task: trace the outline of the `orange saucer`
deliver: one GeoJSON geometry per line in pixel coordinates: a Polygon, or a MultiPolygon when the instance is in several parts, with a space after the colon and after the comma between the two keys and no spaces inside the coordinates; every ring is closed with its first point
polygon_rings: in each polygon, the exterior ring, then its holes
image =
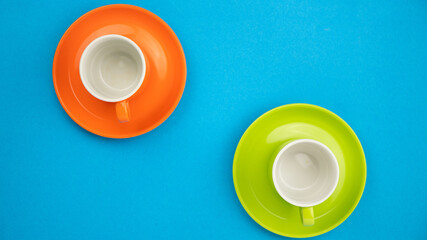
{"type": "Polygon", "coordinates": [[[79,125],[92,133],[106,137],[115,138],[127,138],[143,134],[155,128],[168,118],[176,107],[182,95],[185,86],[186,76],[186,66],[184,52],[177,37],[169,26],[161,19],[149,11],[136,6],[121,4],[102,6],[83,15],[72,24],[65,33],[58,44],[53,63],[53,80],[56,93],[61,104],[70,117],[79,125]],[[129,100],[130,114],[130,121],[126,123],[118,123],[115,111],[115,104],[104,102],[93,97],[84,87],[79,76],[79,63],[81,54],[89,43],[99,37],[108,34],[117,34],[122,35],[132,40],[139,46],[145,57],[147,64],[146,75],[141,87],[129,100]]]}

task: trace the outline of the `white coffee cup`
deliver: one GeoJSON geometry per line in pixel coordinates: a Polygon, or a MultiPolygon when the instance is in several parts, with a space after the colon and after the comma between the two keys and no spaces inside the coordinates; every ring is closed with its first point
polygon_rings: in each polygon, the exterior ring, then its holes
{"type": "Polygon", "coordinates": [[[129,121],[129,111],[128,100],[141,86],[144,80],[146,69],[146,65],[144,56],[138,45],[128,38],[120,35],[113,34],[102,36],[92,41],[83,52],[80,59],[79,69],[81,80],[88,92],[96,98],[102,101],[116,103],[116,114],[120,122],[125,122],[129,121]]]}
{"type": "Polygon", "coordinates": [[[314,215],[312,207],[321,203],[328,199],[334,191],[337,185],[339,177],[339,166],[336,158],[330,149],[325,145],[317,141],[308,139],[301,139],[289,143],[283,147],[277,155],[274,162],[272,174],[274,186],[281,197],[291,204],[301,208],[301,216],[303,225],[310,226],[314,224],[314,215]]]}

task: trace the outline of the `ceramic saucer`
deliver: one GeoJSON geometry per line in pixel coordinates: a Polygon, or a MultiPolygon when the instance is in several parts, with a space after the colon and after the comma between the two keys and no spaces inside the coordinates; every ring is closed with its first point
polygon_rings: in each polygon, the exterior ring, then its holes
{"type": "Polygon", "coordinates": [[[356,135],[346,122],[332,112],[317,106],[306,104],[291,104],[276,108],[264,114],[251,124],[242,137],[235,152],[233,167],[233,176],[236,192],[241,203],[247,212],[255,221],[268,230],[280,235],[299,238],[316,236],[332,230],[344,221],[353,212],[361,197],[364,189],[366,177],[366,164],[363,149],[356,135]],[[302,225],[299,213],[299,208],[292,205],[283,200],[275,189],[272,178],[272,167],[276,154],[286,143],[298,139],[312,139],[321,142],[330,148],[338,160],[340,176],[338,184],[333,194],[324,202],[314,207],[315,217],[315,225],[307,227],[302,225]]]}
{"type": "Polygon", "coordinates": [[[61,104],[70,117],[83,128],[95,134],[112,138],[126,138],[136,136],[152,130],[166,120],[176,107],[182,95],[186,79],[186,64],[183,50],[178,39],[170,27],[160,18],[147,10],[135,6],[122,4],[102,6],[83,15],[72,24],[65,33],[58,44],[53,63],[53,80],[56,93],[61,104]],[[106,34],[117,34],[125,36],[135,42],[140,48],[146,58],[147,66],[145,79],[141,87],[129,101],[131,120],[126,123],[119,123],[115,114],[115,105],[101,101],[93,97],[84,87],[80,79],[78,66],[81,54],[88,44],[95,39],[106,34]]]}

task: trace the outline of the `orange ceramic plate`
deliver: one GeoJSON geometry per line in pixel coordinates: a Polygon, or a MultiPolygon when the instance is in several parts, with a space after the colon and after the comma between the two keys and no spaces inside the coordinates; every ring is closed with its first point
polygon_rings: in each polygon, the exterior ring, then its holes
{"type": "Polygon", "coordinates": [[[112,138],[127,138],[143,134],[155,128],[168,118],[176,107],[182,95],[186,79],[186,66],[184,53],[178,39],[170,27],[159,17],[147,10],[131,5],[118,4],[104,6],[93,10],[85,14],[75,21],[67,30],[58,44],[53,63],[53,81],[57,96],[63,107],[70,117],[83,128],[95,134],[112,138]],[[88,44],[95,39],[105,34],[120,34],[134,41],[141,49],[146,59],[147,66],[145,79],[140,89],[129,100],[130,112],[130,121],[126,123],[119,123],[115,113],[115,104],[100,101],[91,95],[84,87],[81,81],[78,68],[81,54],[88,44]]]}

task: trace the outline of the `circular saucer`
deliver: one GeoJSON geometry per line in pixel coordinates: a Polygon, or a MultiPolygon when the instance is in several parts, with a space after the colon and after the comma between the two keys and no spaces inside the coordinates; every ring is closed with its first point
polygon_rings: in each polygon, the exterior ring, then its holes
{"type": "Polygon", "coordinates": [[[346,122],[330,111],[314,105],[304,104],[288,104],[274,109],[264,114],[251,124],[242,137],[235,152],[233,167],[233,179],[236,192],[241,203],[249,215],[260,225],[270,231],[283,236],[299,238],[316,236],[332,230],[340,224],[353,212],[361,197],[364,189],[366,177],[366,164],[363,149],[356,135],[346,122]],[[291,141],[298,139],[312,139],[320,142],[329,147],[336,157],[339,165],[340,177],[335,191],[326,201],[314,207],[315,222],[313,226],[302,226],[299,208],[290,204],[281,198],[274,186],[272,178],[272,168],[275,157],[282,147],[291,141]]]}
{"type": "Polygon", "coordinates": [[[63,35],[56,50],[53,65],[53,80],[56,93],[61,104],[70,117],[79,125],[92,133],[106,137],[115,138],[125,138],[137,136],[152,130],[166,120],[176,107],[182,95],[185,86],[186,76],[186,66],[184,52],[178,39],[170,27],[159,17],[147,10],[135,6],[123,4],[115,4],[101,7],[88,12],[75,21],[63,35]],[[119,123],[115,113],[115,104],[101,101],[92,96],[84,87],[79,76],[79,65],[80,57],[87,45],[97,38],[109,34],[117,34],[122,35],[130,39],[138,45],[146,58],[146,75],[141,87],[129,100],[130,115],[130,121],[126,123],[119,123]]]}

